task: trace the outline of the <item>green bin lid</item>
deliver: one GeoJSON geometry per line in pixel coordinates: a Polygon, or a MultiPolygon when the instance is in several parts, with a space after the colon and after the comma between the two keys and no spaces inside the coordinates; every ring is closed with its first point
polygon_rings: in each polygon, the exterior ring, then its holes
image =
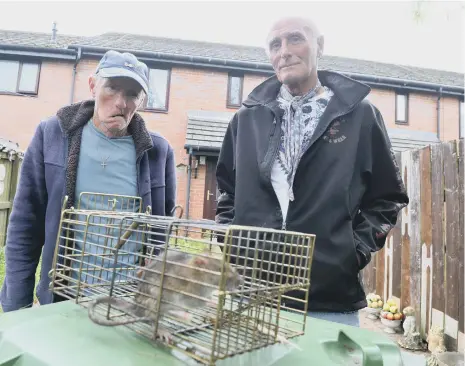
{"type": "MultiPolygon", "coordinates": [[[[135,366],[148,365],[179,366],[187,364],[174,355],[172,350],[155,344],[126,327],[102,327],[89,320],[86,309],[70,301],[11,312],[0,315],[0,366],[101,366],[105,365],[118,366],[135,366]]],[[[306,335],[291,340],[302,350],[283,345],[274,345],[261,350],[250,352],[217,362],[217,365],[228,366],[252,365],[257,366],[313,365],[324,366],[411,366],[403,363],[399,347],[385,335],[379,333],[312,318],[307,318],[306,335]]]]}

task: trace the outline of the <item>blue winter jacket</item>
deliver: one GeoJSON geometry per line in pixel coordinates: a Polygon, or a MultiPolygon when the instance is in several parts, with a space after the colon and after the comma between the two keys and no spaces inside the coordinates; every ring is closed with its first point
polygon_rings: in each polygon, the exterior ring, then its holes
{"type": "MultiPolygon", "coordinates": [[[[65,195],[69,197],[69,207],[74,201],[75,187],[82,130],[94,113],[94,101],[90,100],[64,107],[54,116],[40,123],[25,154],[20,174],[20,179],[8,225],[5,253],[6,259],[6,275],[0,296],[0,302],[4,312],[32,306],[36,270],[42,252],[42,264],[39,283],[37,287],[37,296],[41,305],[53,302],[52,294],[49,290],[49,280],[48,273],[51,269],[59,224],[62,205],[65,195]]],[[[176,184],[174,156],[172,148],[166,139],[155,133],[148,132],[141,116],[136,113],[128,128],[134,140],[137,158],[138,186],[139,195],[142,199],[144,212],[149,204],[154,215],[170,216],[175,205],[176,184]]]]}

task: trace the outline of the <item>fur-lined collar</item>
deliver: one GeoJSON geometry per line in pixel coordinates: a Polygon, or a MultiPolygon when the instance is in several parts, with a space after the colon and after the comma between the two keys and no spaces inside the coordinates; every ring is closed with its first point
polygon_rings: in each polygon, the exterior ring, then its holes
{"type": "MultiPolygon", "coordinates": [[[[57,113],[61,128],[65,136],[71,136],[79,129],[83,127],[92,117],[94,113],[94,108],[95,104],[94,100],[85,100],[87,101],[80,102],[61,108],[57,113]]],[[[135,113],[128,127],[128,132],[132,135],[134,142],[137,156],[139,156],[145,151],[153,147],[153,142],[142,117],[137,113],[135,113]]]]}

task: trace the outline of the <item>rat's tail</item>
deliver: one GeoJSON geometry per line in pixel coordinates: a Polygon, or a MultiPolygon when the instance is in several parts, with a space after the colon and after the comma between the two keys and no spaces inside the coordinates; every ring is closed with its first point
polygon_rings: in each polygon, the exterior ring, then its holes
{"type": "Polygon", "coordinates": [[[137,313],[134,305],[126,303],[120,299],[116,299],[112,297],[102,297],[93,301],[88,307],[88,315],[91,320],[95,323],[104,326],[114,326],[130,324],[138,322],[149,322],[153,319],[142,317],[136,317],[131,319],[123,320],[110,320],[103,316],[98,316],[95,311],[95,307],[100,304],[108,304],[112,305],[125,312],[137,313]]]}

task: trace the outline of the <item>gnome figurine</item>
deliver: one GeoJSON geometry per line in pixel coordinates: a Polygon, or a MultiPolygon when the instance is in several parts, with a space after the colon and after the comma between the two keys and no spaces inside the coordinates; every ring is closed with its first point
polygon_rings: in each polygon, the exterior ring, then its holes
{"type": "Polygon", "coordinates": [[[424,350],[424,348],[420,333],[416,330],[416,326],[415,311],[413,307],[409,306],[403,309],[403,313],[405,317],[403,324],[404,334],[402,338],[397,342],[401,347],[407,349],[414,351],[419,350],[424,350]]]}

